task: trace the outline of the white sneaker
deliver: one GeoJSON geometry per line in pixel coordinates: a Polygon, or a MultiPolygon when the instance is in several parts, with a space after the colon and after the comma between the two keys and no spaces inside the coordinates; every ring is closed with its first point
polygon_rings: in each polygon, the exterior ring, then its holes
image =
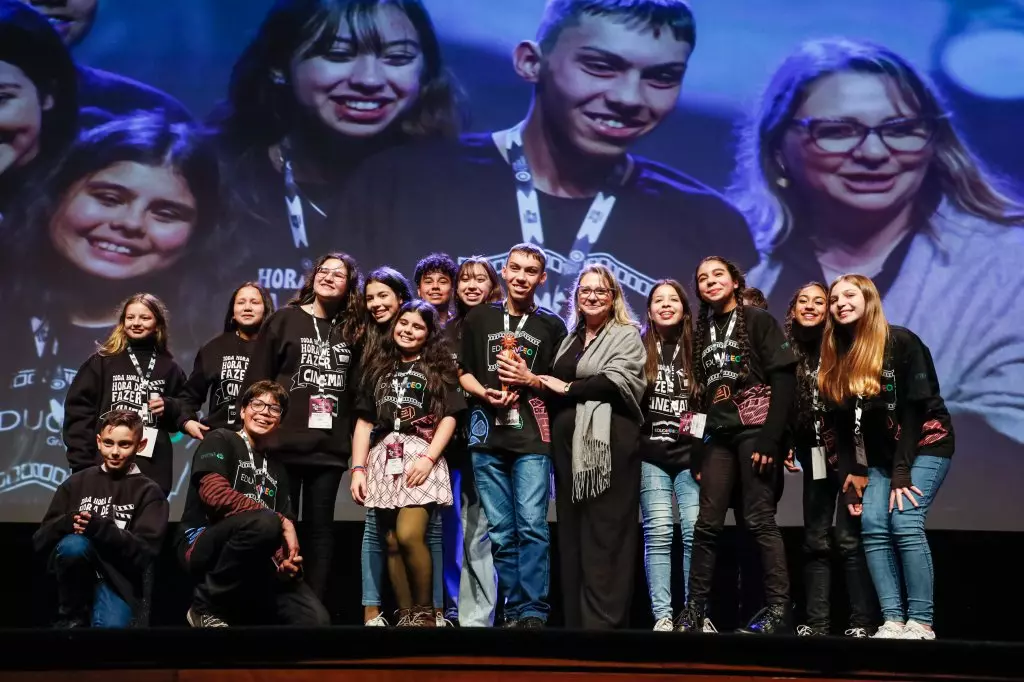
{"type": "Polygon", "coordinates": [[[909,620],[905,626],[902,634],[901,639],[914,640],[935,640],[936,636],[933,630],[926,628],[924,625],[913,620],[909,620]]]}
{"type": "Polygon", "coordinates": [[[673,621],[671,617],[664,617],[656,621],[652,631],[661,632],[672,632],[674,629],[673,621]]]}
{"type": "Polygon", "coordinates": [[[365,622],[363,626],[370,627],[386,627],[389,625],[387,621],[382,614],[378,614],[377,616],[365,622]]]}
{"type": "Polygon", "coordinates": [[[904,637],[905,624],[894,621],[886,621],[877,631],[873,638],[886,639],[900,639],[904,637]]]}

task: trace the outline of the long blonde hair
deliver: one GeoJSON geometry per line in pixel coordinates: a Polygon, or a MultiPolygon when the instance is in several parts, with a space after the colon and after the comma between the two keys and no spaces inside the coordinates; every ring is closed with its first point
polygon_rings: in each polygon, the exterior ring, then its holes
{"type": "Polygon", "coordinates": [[[156,326],[153,336],[156,353],[166,353],[169,342],[167,309],[163,302],[153,294],[145,293],[137,293],[124,300],[120,305],[120,311],[117,325],[106,340],[99,348],[97,352],[103,356],[113,356],[125,351],[129,344],[128,338],[125,328],[125,320],[128,306],[137,303],[146,306],[154,316],[156,320],[156,326]]]}
{"type": "Polygon", "coordinates": [[[612,292],[613,301],[612,305],[611,318],[616,324],[639,326],[625,297],[621,286],[610,269],[603,265],[597,264],[592,264],[584,267],[579,274],[571,292],[569,328],[578,331],[584,323],[583,317],[578,311],[578,293],[582,279],[588,274],[597,274],[612,292]]]}
{"type": "Polygon", "coordinates": [[[837,404],[855,396],[870,397],[878,395],[881,389],[881,376],[889,333],[889,327],[882,308],[880,295],[871,278],[858,274],[846,274],[834,279],[828,291],[829,313],[826,318],[821,351],[821,364],[818,376],[819,389],[825,398],[837,404]],[[831,313],[832,293],[841,282],[853,283],[861,292],[865,301],[865,309],[863,315],[853,323],[852,344],[841,352],[836,341],[837,325],[831,313]]]}

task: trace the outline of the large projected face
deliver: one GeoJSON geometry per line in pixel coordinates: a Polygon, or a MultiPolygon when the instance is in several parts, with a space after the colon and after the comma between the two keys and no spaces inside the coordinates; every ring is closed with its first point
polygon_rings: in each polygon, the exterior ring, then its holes
{"type": "Polygon", "coordinates": [[[83,272],[104,279],[129,279],[166,269],[180,259],[193,231],[197,216],[195,199],[186,181],[170,168],[149,166],[133,162],[119,162],[77,182],[69,191],[50,224],[50,237],[58,252],[83,272]]]}
{"type": "Polygon", "coordinates": [[[918,113],[900,94],[891,78],[874,74],[848,72],[826,76],[812,85],[795,118],[816,120],[811,130],[791,129],[785,139],[783,153],[785,167],[790,170],[799,188],[813,204],[827,211],[856,211],[868,213],[899,213],[913,202],[924,182],[933,153],[930,143],[930,122],[916,123],[918,113]],[[868,127],[893,124],[885,134],[870,133],[857,145],[858,126],[849,126],[850,122],[868,127]]]}
{"type": "Polygon", "coordinates": [[[375,29],[379,37],[379,46],[362,45],[349,26],[342,22],[333,45],[326,54],[296,59],[292,66],[292,81],[296,99],[314,118],[330,129],[343,135],[360,138],[374,136],[383,131],[416,101],[424,68],[424,61],[416,29],[404,12],[394,6],[384,6],[376,11],[375,29]]]}
{"type": "Polygon", "coordinates": [[[41,95],[35,85],[20,68],[0,60],[0,174],[12,167],[22,166],[32,160],[38,154],[41,134],[43,112],[53,106],[52,98],[41,95]]]}
{"type": "Polygon", "coordinates": [[[542,58],[540,70],[534,72],[529,67],[528,60],[520,56],[518,70],[536,83],[539,104],[546,119],[578,153],[593,156],[613,156],[621,154],[628,146],[654,129],[675,106],[692,46],[675,38],[669,29],[655,31],[611,18],[585,15],[562,31],[554,44],[542,58]]]}

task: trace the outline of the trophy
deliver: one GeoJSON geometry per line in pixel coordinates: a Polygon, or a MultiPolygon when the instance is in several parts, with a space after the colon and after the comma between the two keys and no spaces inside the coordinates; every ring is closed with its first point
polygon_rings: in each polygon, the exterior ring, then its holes
{"type": "MultiPolygon", "coordinates": [[[[511,362],[518,356],[518,344],[514,333],[506,333],[502,340],[502,348],[499,352],[499,357],[503,357],[507,360],[511,362]]],[[[503,414],[499,413],[496,420],[496,425],[511,426],[520,427],[520,417],[518,406],[514,405],[507,408],[503,414]]],[[[502,382],[502,395],[504,399],[509,390],[509,386],[502,382]]]]}

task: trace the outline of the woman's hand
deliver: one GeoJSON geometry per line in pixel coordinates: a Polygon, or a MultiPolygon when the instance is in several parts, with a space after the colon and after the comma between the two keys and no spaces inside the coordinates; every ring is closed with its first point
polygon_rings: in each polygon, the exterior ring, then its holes
{"type": "Polygon", "coordinates": [[[915,508],[920,507],[919,503],[912,493],[916,494],[923,497],[923,492],[916,486],[913,485],[908,488],[906,487],[899,488],[890,492],[889,507],[890,514],[896,506],[900,512],[904,511],[904,503],[903,498],[906,497],[915,508]]]}
{"type": "Polygon", "coordinates": [[[148,407],[151,414],[155,417],[159,417],[164,413],[165,405],[163,397],[159,396],[148,401],[148,407]]]}
{"type": "Polygon", "coordinates": [[[751,458],[753,468],[760,473],[764,473],[767,467],[771,466],[773,459],[770,455],[763,455],[758,452],[753,452],[751,458]]]}
{"type": "Polygon", "coordinates": [[[367,491],[366,475],[364,469],[358,469],[351,472],[351,478],[350,491],[354,502],[360,505],[364,504],[366,499],[367,491]]]}
{"type": "Polygon", "coordinates": [[[187,420],[182,428],[183,431],[193,438],[202,441],[204,438],[204,432],[208,431],[209,427],[195,420],[187,420]]]}
{"type": "Polygon", "coordinates": [[[538,378],[543,386],[552,392],[561,395],[567,391],[568,383],[549,375],[540,375],[538,378]]]}
{"type": "MultiPolygon", "coordinates": [[[[846,493],[852,486],[857,496],[858,500],[862,500],[864,492],[868,484],[868,477],[849,474],[846,478],[842,487],[842,492],[846,493]]],[[[863,503],[859,501],[855,503],[848,503],[848,512],[853,517],[860,517],[863,512],[863,503]]]]}
{"type": "Polygon", "coordinates": [[[407,468],[405,473],[406,487],[417,487],[425,483],[435,464],[434,460],[427,456],[422,456],[418,458],[407,468]]]}

